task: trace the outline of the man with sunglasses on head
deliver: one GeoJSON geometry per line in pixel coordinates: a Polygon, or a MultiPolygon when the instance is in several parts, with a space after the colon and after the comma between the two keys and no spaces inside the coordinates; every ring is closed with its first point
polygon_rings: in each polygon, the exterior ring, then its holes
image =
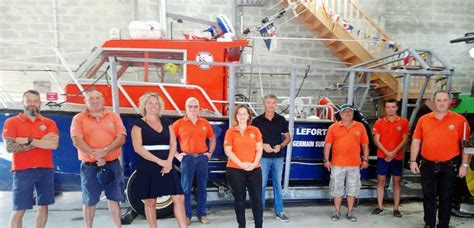
{"type": "Polygon", "coordinates": [[[209,122],[204,118],[199,117],[199,109],[200,111],[199,101],[194,97],[190,97],[185,101],[186,116],[176,121],[172,127],[180,147],[181,152],[175,156],[181,161],[181,182],[185,197],[185,204],[187,220],[189,226],[192,216],[192,208],[191,197],[193,182],[196,178],[197,186],[197,216],[199,221],[203,224],[210,224],[206,211],[207,191],[208,169],[208,163],[216,146],[216,141],[213,129],[209,122]]]}
{"type": "Polygon", "coordinates": [[[114,223],[115,227],[121,227],[120,208],[119,202],[124,200],[124,186],[122,178],[122,168],[118,159],[121,153],[121,147],[125,142],[126,132],[121,119],[119,115],[104,108],[104,98],[102,93],[98,90],[94,88],[88,88],[84,94],[86,110],[73,117],[70,130],[73,143],[78,150],[78,157],[81,162],[80,170],[84,221],[87,228],[92,228],[96,209],[96,205],[100,200],[101,191],[105,191],[105,195],[108,200],[108,207],[114,223]],[[104,178],[97,172],[103,172],[108,173],[108,178],[104,178]]]}

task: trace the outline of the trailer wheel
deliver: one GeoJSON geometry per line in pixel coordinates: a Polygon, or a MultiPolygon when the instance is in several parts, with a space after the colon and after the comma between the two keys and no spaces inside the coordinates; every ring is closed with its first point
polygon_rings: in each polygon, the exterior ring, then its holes
{"type": "MultiPolygon", "coordinates": [[[[127,197],[130,204],[133,210],[137,213],[141,215],[145,216],[144,205],[144,201],[138,197],[136,193],[140,191],[140,186],[136,184],[135,177],[136,179],[136,170],[130,177],[127,183],[126,192],[127,197]]],[[[170,196],[163,196],[157,198],[156,209],[157,219],[170,217],[173,213],[173,202],[170,196]]]]}

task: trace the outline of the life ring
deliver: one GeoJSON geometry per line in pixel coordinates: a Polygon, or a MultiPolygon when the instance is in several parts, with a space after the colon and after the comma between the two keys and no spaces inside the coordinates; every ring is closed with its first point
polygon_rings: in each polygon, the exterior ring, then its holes
{"type": "MultiPolygon", "coordinates": [[[[145,216],[144,201],[137,196],[137,192],[141,191],[140,186],[135,182],[136,174],[135,170],[130,177],[127,183],[126,192],[127,198],[130,204],[132,209],[137,213],[141,215],[145,216]]],[[[170,196],[163,196],[157,198],[156,207],[156,212],[157,218],[165,218],[170,217],[173,213],[173,202],[170,196]]]]}
{"type": "Polygon", "coordinates": [[[335,114],[334,105],[330,99],[326,97],[321,97],[318,102],[319,105],[326,105],[327,107],[327,113],[320,109],[316,109],[316,111],[315,115],[319,117],[321,119],[326,119],[335,120],[335,114]]]}

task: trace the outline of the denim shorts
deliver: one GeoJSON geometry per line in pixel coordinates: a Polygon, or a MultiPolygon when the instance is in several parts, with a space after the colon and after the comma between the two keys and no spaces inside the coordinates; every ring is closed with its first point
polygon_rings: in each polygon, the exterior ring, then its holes
{"type": "Polygon", "coordinates": [[[34,201],[33,196],[35,190],[36,194],[36,205],[41,206],[49,205],[54,204],[55,200],[54,193],[54,170],[51,168],[31,168],[33,169],[19,170],[13,172],[13,185],[12,189],[13,197],[13,211],[19,211],[23,210],[32,209],[34,201]]]}
{"type": "Polygon", "coordinates": [[[334,167],[334,165],[331,169],[330,180],[330,195],[333,197],[339,197],[344,195],[344,192],[348,196],[353,196],[357,197],[359,193],[361,185],[360,174],[360,167],[334,167]]]}
{"type": "Polygon", "coordinates": [[[119,202],[124,200],[124,184],[122,178],[122,169],[118,160],[108,163],[106,163],[105,168],[111,169],[114,174],[115,180],[107,186],[103,186],[97,179],[96,174],[98,170],[97,166],[85,164],[84,162],[81,163],[80,172],[81,179],[82,199],[83,204],[89,206],[93,206],[97,204],[100,200],[100,196],[103,190],[105,193],[105,195],[108,200],[119,202]]]}
{"type": "Polygon", "coordinates": [[[376,168],[377,175],[384,176],[388,176],[386,175],[390,174],[394,176],[400,176],[402,175],[402,171],[403,161],[394,159],[389,162],[385,161],[386,160],[382,158],[378,158],[377,163],[377,170],[376,168]]]}

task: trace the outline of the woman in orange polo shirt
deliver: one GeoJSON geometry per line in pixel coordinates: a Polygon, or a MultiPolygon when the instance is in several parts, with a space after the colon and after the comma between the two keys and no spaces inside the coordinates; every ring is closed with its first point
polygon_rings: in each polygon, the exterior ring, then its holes
{"type": "Polygon", "coordinates": [[[263,223],[263,209],[261,196],[262,188],[262,172],[259,163],[263,152],[262,139],[262,135],[258,128],[251,125],[251,113],[249,108],[244,105],[238,105],[233,116],[234,125],[226,131],[224,142],[224,147],[225,153],[229,158],[227,163],[226,176],[234,197],[234,208],[239,226],[239,228],[244,228],[246,224],[245,215],[246,188],[248,190],[251,201],[253,214],[256,228],[261,228],[263,223]]]}

